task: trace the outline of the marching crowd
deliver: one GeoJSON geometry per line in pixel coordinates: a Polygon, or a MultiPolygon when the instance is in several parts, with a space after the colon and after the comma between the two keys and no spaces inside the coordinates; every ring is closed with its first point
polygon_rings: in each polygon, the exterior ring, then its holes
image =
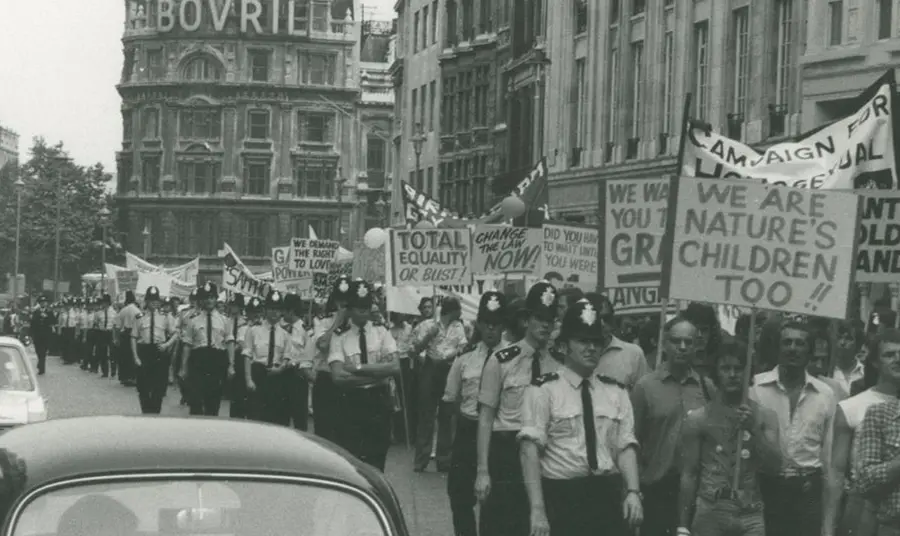
{"type": "Polygon", "coordinates": [[[448,473],[448,494],[456,536],[625,535],[639,529],[641,536],[798,535],[900,536],[900,334],[889,311],[867,331],[860,323],[781,315],[738,319],[734,337],[721,329],[714,308],[694,302],[664,324],[617,317],[607,296],[539,281],[522,297],[489,290],[482,295],[474,323],[462,322],[460,301],[422,299],[419,319],[386,315],[381,292],[365,281],[342,277],[335,281],[324,310],[314,317],[299,296],[273,291],[263,300],[235,295],[224,304],[212,282],[194,290],[187,305],[161,298],[157,288],[147,288],[141,308],[130,291],[119,309],[108,296],[92,299],[70,298],[51,306],[43,298],[31,315],[31,331],[42,374],[48,350],[56,349],[65,362],[136,387],[143,413],[158,413],[170,383],[176,384],[191,415],[218,415],[223,397],[230,399],[230,415],[305,429],[311,414],[314,431],[383,471],[390,442],[404,436],[415,443],[414,470],[426,471],[434,454],[438,470],[448,473]],[[744,372],[750,354],[753,377],[747,392],[744,372]]]}

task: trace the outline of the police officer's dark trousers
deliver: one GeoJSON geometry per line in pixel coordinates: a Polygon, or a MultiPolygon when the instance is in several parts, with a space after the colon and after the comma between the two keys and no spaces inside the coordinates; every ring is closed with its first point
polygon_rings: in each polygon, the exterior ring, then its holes
{"type": "Polygon", "coordinates": [[[530,509],[521,466],[516,431],[498,431],[492,433],[489,455],[489,472],[491,480],[491,490],[486,501],[480,507],[479,534],[497,536],[527,536],[530,532],[530,509]]]}
{"type": "Polygon", "coordinates": [[[384,383],[376,386],[344,388],[340,390],[341,401],[340,420],[337,431],[338,437],[337,443],[361,460],[383,471],[391,439],[391,418],[393,405],[389,389],[384,383]]]}
{"type": "Polygon", "coordinates": [[[627,536],[629,532],[623,516],[622,500],[623,500],[621,475],[606,475],[569,479],[541,479],[546,513],[551,535],[582,536],[627,536]]]}
{"type": "Polygon", "coordinates": [[[155,344],[139,344],[138,349],[138,354],[141,364],[136,370],[137,389],[142,413],[147,414],[160,414],[162,406],[162,402],[167,388],[169,360],[167,353],[160,351],[155,344]]]}
{"type": "Polygon", "coordinates": [[[474,486],[477,473],[477,435],[478,421],[458,414],[452,450],[447,484],[455,536],[478,536],[474,509],[476,502],[474,491],[474,486]]]}
{"type": "Polygon", "coordinates": [[[134,372],[135,366],[130,343],[128,342],[130,335],[130,330],[125,330],[118,351],[118,378],[122,384],[131,383],[134,379],[134,372]]]}
{"type": "Polygon", "coordinates": [[[290,371],[275,371],[258,362],[253,362],[251,366],[251,377],[255,385],[255,391],[251,397],[252,402],[250,416],[253,420],[286,426],[290,425],[290,412],[287,404],[288,400],[286,390],[290,376],[290,371]]]}
{"type": "Polygon", "coordinates": [[[93,356],[91,364],[91,371],[95,373],[101,370],[104,377],[107,377],[109,372],[109,355],[112,338],[112,333],[104,330],[96,330],[94,335],[93,356]]]}
{"type": "Polygon", "coordinates": [[[295,369],[291,369],[286,374],[285,385],[287,400],[287,406],[289,414],[289,419],[294,428],[299,430],[306,431],[308,426],[309,385],[301,370],[295,369]]]}
{"type": "Polygon", "coordinates": [[[44,373],[46,369],[46,359],[48,352],[51,339],[53,335],[51,331],[39,328],[33,331],[33,342],[37,358],[37,365],[38,373],[44,373]]]}
{"type": "Polygon", "coordinates": [[[76,355],[75,340],[75,328],[71,327],[63,327],[61,331],[62,344],[61,349],[61,353],[62,361],[66,364],[70,364],[77,359],[76,355]]]}
{"type": "Polygon", "coordinates": [[[314,431],[318,436],[333,442],[338,442],[337,429],[340,419],[340,392],[334,382],[330,372],[318,369],[313,390],[313,409],[314,431]]]}
{"type": "Polygon", "coordinates": [[[96,368],[95,365],[97,338],[99,330],[94,328],[89,328],[86,332],[81,363],[81,368],[85,370],[89,369],[96,372],[96,368]]]}
{"type": "Polygon", "coordinates": [[[188,391],[190,414],[197,415],[218,416],[221,404],[228,368],[228,359],[226,351],[208,347],[191,349],[188,366],[188,391]]]}
{"type": "Polygon", "coordinates": [[[245,376],[246,360],[241,354],[237,347],[235,350],[235,363],[234,365],[235,373],[230,382],[230,396],[229,417],[242,419],[248,417],[248,393],[246,387],[246,378],[245,376]]]}

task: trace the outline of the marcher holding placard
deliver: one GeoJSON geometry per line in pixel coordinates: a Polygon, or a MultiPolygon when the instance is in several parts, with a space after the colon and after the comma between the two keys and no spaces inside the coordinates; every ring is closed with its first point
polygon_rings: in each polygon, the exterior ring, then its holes
{"type": "Polygon", "coordinates": [[[520,463],[517,436],[522,427],[522,399],[525,388],[543,374],[556,371],[559,365],[550,354],[548,348],[558,309],[556,290],[549,282],[539,281],[528,291],[523,310],[527,321],[523,339],[494,353],[488,360],[484,367],[479,395],[478,466],[475,487],[476,496],[481,503],[479,534],[501,536],[526,536],[529,532],[529,506],[520,463]]]}
{"type": "Polygon", "coordinates": [[[678,499],[680,487],[679,454],[682,425],[688,411],[702,407],[714,391],[714,387],[708,379],[699,375],[693,368],[696,358],[698,329],[683,316],[677,316],[664,325],[662,345],[664,360],[655,371],[642,377],[637,383],[631,393],[635,422],[635,432],[640,446],[640,472],[645,520],[641,528],[641,536],[671,536],[679,520],[678,499]]]}
{"type": "Polygon", "coordinates": [[[830,466],[832,439],[832,425],[837,402],[831,389],[823,382],[815,378],[806,371],[812,357],[815,333],[807,322],[790,318],[781,326],[778,350],[778,364],[773,370],[756,375],[750,392],[751,398],[777,415],[779,424],[779,439],[785,459],[780,472],[775,475],[766,475],[761,480],[761,489],[765,506],[766,533],[776,535],[820,536],[823,522],[823,504],[826,487],[824,470],[830,466]]]}
{"type": "Polygon", "coordinates": [[[588,536],[595,535],[626,536],[641,524],[643,517],[639,484],[633,414],[627,391],[613,379],[595,374],[598,358],[597,343],[601,341],[600,318],[594,306],[587,300],[581,300],[569,308],[563,320],[559,337],[566,345],[564,364],[558,371],[543,375],[526,388],[522,410],[522,428],[518,435],[522,443],[521,463],[530,502],[530,529],[533,536],[557,535],[588,536]],[[583,503],[590,496],[590,506],[583,503]]]}
{"type": "Polygon", "coordinates": [[[688,412],[682,432],[681,461],[681,486],[679,498],[680,520],[677,535],[716,536],[765,536],[762,496],[759,488],[758,471],[778,472],[782,460],[779,448],[777,418],[773,412],[751,401],[744,403],[744,374],[748,352],[745,344],[734,339],[727,339],[711,358],[712,378],[718,389],[716,394],[702,407],[688,412]],[[731,489],[734,467],[740,458],[739,489],[731,489]],[[737,447],[739,435],[743,435],[742,448],[737,447]]]}

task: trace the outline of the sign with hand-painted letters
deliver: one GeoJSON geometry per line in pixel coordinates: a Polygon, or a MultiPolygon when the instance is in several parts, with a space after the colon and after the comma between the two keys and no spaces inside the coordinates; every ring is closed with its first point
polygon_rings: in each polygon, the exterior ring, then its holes
{"type": "Polygon", "coordinates": [[[542,230],[538,228],[530,228],[495,225],[482,225],[475,228],[472,234],[472,258],[471,265],[472,273],[476,275],[485,274],[530,274],[535,271],[539,261],[542,247],[542,230]]]}

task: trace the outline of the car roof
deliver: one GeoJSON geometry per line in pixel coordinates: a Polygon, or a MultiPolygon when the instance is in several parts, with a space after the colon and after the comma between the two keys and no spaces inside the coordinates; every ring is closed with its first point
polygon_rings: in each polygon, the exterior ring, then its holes
{"type": "Polygon", "coordinates": [[[0,436],[0,459],[0,468],[12,462],[24,465],[24,491],[51,481],[83,476],[143,472],[247,472],[320,478],[338,482],[371,492],[393,494],[382,474],[322,439],[286,427],[224,418],[185,418],[129,416],[103,416],[59,419],[17,427],[0,436]]]}
{"type": "Polygon", "coordinates": [[[26,348],[22,342],[18,339],[14,337],[4,336],[0,336],[0,346],[11,346],[17,348],[24,353],[26,352],[26,348]]]}

